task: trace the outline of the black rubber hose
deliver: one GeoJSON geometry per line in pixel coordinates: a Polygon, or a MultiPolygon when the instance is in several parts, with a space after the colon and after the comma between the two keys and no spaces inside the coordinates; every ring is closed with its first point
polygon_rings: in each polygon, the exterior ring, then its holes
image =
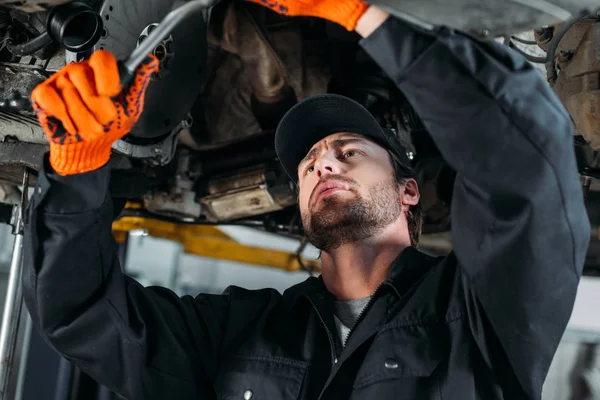
{"type": "Polygon", "coordinates": [[[510,48],[524,56],[527,60],[534,63],[543,64],[547,61],[546,57],[540,57],[529,54],[515,45],[512,41],[509,45],[510,48]]]}
{"type": "Polygon", "coordinates": [[[89,50],[94,47],[101,37],[104,26],[101,16],[89,5],[80,1],[77,1],[53,7],[48,13],[46,24],[49,35],[58,43],[69,51],[77,53],[89,50]]]}
{"type": "Polygon", "coordinates": [[[522,44],[529,45],[537,45],[537,43],[536,41],[526,40],[519,37],[513,35],[512,37],[511,35],[511,39],[522,44]]]}
{"type": "Polygon", "coordinates": [[[6,48],[13,54],[20,57],[25,56],[31,55],[54,42],[46,31],[38,36],[28,41],[23,43],[15,44],[9,43],[6,48]]]}

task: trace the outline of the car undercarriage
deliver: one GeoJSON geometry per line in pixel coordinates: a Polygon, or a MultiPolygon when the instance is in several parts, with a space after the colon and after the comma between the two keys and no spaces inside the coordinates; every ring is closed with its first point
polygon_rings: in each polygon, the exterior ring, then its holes
{"type": "MultiPolygon", "coordinates": [[[[209,9],[189,16],[153,50],[162,65],[148,89],[145,110],[133,131],[113,146],[111,190],[116,216],[130,216],[186,224],[227,224],[244,225],[294,237],[303,236],[296,200],[296,190],[277,161],[273,145],[274,130],[282,116],[292,105],[313,94],[330,92],[346,95],[366,106],[383,126],[393,130],[406,147],[420,185],[424,215],[422,248],[431,253],[445,253],[451,249],[450,210],[455,172],[444,161],[410,105],[394,85],[359,46],[359,36],[322,19],[284,17],[245,1],[221,1],[209,9]]],[[[573,118],[577,130],[573,140],[593,233],[584,273],[600,275],[600,242],[598,232],[600,209],[600,25],[597,2],[591,0],[491,1],[462,0],[450,3],[439,0],[371,0],[391,13],[424,24],[444,24],[485,40],[499,40],[536,64],[573,118]]],[[[6,202],[21,179],[23,168],[38,171],[48,146],[28,99],[34,87],[69,62],[84,60],[96,49],[107,49],[122,61],[147,37],[167,13],[183,2],[170,0],[15,1],[0,0],[0,177],[6,202]]]]}

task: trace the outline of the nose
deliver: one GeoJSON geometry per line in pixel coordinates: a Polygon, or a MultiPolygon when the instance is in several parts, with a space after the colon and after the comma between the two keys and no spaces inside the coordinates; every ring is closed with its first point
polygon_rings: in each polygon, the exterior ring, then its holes
{"type": "Polygon", "coordinates": [[[319,179],[326,175],[333,174],[339,174],[340,172],[338,161],[332,153],[328,152],[328,153],[321,155],[315,162],[314,166],[316,174],[319,179]]]}

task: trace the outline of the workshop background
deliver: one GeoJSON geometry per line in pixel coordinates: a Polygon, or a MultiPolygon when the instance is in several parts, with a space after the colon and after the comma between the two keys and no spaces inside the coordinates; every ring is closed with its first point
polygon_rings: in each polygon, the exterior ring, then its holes
{"type": "MultiPolygon", "coordinates": [[[[144,285],[158,285],[170,288],[180,295],[204,293],[220,293],[230,284],[252,289],[271,287],[281,291],[307,278],[309,273],[305,271],[290,273],[274,267],[258,266],[187,254],[182,244],[149,236],[147,229],[138,229],[129,233],[122,249],[125,271],[144,285]]],[[[544,389],[543,400],[600,400],[600,283],[600,277],[584,277],[581,282],[573,315],[548,375],[544,389]]],[[[11,384],[16,393],[15,400],[112,400],[118,398],[82,374],[54,352],[31,328],[25,309],[19,343],[17,353],[19,369],[13,375],[11,384]]],[[[244,227],[221,227],[217,228],[239,246],[240,252],[247,252],[253,248],[267,256],[270,251],[295,254],[302,244],[296,240],[244,227]]],[[[6,286],[14,239],[8,226],[0,226],[0,302],[4,302],[6,286]]],[[[302,251],[302,256],[307,260],[317,260],[318,250],[308,245],[302,251]]],[[[426,238],[424,242],[435,243],[435,238],[426,238]]],[[[230,252],[236,246],[222,247],[230,252]]]]}

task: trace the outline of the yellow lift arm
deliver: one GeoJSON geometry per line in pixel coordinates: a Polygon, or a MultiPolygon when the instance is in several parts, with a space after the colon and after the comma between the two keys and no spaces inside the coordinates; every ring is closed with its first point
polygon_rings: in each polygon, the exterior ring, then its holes
{"type": "MultiPolygon", "coordinates": [[[[171,240],[182,244],[183,250],[187,253],[200,256],[270,267],[292,272],[303,270],[295,254],[276,250],[243,245],[233,239],[215,226],[180,224],[158,220],[127,216],[114,222],[112,228],[114,237],[118,243],[123,243],[126,239],[128,232],[136,230],[144,230],[151,236],[171,240]]],[[[301,259],[305,267],[312,272],[320,272],[320,263],[312,260],[301,259]]]]}

